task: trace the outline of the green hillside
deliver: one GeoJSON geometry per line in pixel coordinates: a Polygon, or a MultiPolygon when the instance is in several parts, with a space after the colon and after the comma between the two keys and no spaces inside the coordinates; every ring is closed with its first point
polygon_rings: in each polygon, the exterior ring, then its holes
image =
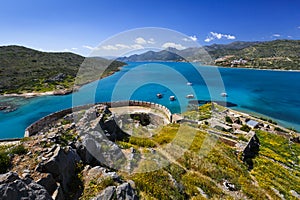
{"type": "MultiPolygon", "coordinates": [[[[39,92],[59,90],[69,90],[73,87],[75,78],[79,69],[85,58],[79,55],[71,53],[47,53],[19,46],[2,46],[0,49],[0,94],[9,93],[39,92]]],[[[101,66],[104,68],[110,64],[110,66],[104,75],[109,73],[109,71],[116,71],[121,66],[126,63],[117,62],[109,63],[112,61],[100,58],[88,58],[93,62],[94,65],[101,66]]],[[[93,77],[94,80],[100,77],[93,77]]],[[[85,62],[83,63],[92,63],[92,62],[85,62]]],[[[85,84],[84,80],[81,84],[85,84]]]]}
{"type": "Polygon", "coordinates": [[[275,41],[256,43],[247,47],[239,49],[230,48],[208,49],[209,54],[211,55],[213,59],[220,59],[216,60],[215,64],[222,66],[241,67],[246,67],[266,69],[271,69],[294,70],[300,70],[300,40],[275,40],[275,41]],[[245,63],[239,63],[238,60],[240,59],[245,60],[245,63]],[[236,63],[232,62],[236,59],[236,63]]]}

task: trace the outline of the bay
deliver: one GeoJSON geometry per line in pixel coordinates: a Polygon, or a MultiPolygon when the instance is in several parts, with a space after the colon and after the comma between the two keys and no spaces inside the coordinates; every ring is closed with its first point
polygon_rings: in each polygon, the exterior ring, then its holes
{"type": "MultiPolygon", "coordinates": [[[[174,113],[184,112],[187,108],[190,100],[185,98],[187,94],[194,94],[197,100],[210,100],[227,101],[237,104],[233,109],[260,116],[264,116],[275,120],[281,125],[294,128],[300,131],[300,73],[298,72],[244,69],[222,68],[207,66],[202,66],[198,64],[167,62],[133,62],[125,66],[118,72],[110,76],[83,86],[79,91],[73,94],[61,96],[44,96],[27,99],[21,98],[11,98],[10,101],[15,101],[19,108],[11,113],[0,112],[0,139],[9,138],[18,138],[23,137],[25,128],[36,120],[53,112],[75,106],[89,103],[109,101],[126,100],[130,99],[148,101],[158,103],[166,106],[174,113]],[[170,101],[168,97],[172,95],[176,96],[176,101],[170,101]],[[229,96],[225,98],[219,94],[225,91],[229,96]],[[158,99],[155,95],[160,92],[164,98],[158,99]],[[187,86],[187,81],[193,84],[187,86]]],[[[4,101],[8,97],[0,97],[0,101],[4,101]]]]}

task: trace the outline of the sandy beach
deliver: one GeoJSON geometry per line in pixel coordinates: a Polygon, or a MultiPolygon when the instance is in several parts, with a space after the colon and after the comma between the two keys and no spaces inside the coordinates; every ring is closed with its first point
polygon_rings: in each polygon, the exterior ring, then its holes
{"type": "Polygon", "coordinates": [[[54,91],[48,91],[50,92],[45,92],[41,93],[35,92],[25,93],[19,94],[15,93],[9,94],[3,94],[4,97],[25,97],[29,98],[30,97],[45,96],[50,95],[54,95],[54,91]]]}

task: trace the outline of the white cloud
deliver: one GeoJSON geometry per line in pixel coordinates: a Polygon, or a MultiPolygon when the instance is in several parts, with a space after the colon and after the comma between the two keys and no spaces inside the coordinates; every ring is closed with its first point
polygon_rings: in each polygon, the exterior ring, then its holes
{"type": "Polygon", "coordinates": [[[286,36],[289,38],[294,38],[291,36],[286,36]]]}
{"type": "Polygon", "coordinates": [[[282,35],[278,34],[274,34],[271,36],[276,37],[280,37],[282,35]]]}
{"type": "Polygon", "coordinates": [[[103,46],[101,47],[105,50],[119,50],[117,49],[119,48],[114,45],[105,45],[107,46],[103,46]]]}
{"type": "Polygon", "coordinates": [[[222,34],[220,33],[210,32],[210,33],[214,38],[221,39],[222,38],[222,34]]]}
{"type": "Polygon", "coordinates": [[[115,47],[119,49],[130,49],[130,46],[123,44],[116,44],[115,47]]]}
{"type": "Polygon", "coordinates": [[[194,42],[198,40],[198,38],[194,35],[195,36],[190,36],[186,38],[183,38],[183,41],[189,42],[190,41],[194,41],[194,42]]]}
{"type": "Polygon", "coordinates": [[[144,49],[144,46],[140,44],[135,44],[129,45],[123,44],[117,43],[119,44],[116,44],[112,45],[114,44],[107,45],[96,47],[94,47],[86,45],[82,46],[84,48],[88,49],[92,51],[100,50],[101,48],[101,50],[114,51],[123,50],[128,49],[126,50],[134,49],[132,50],[140,49],[144,49]]]}
{"type": "Polygon", "coordinates": [[[230,40],[232,40],[236,39],[236,37],[232,35],[227,35],[226,38],[230,40]]]}
{"type": "Polygon", "coordinates": [[[209,42],[213,40],[215,39],[212,37],[208,37],[203,41],[208,42],[209,42]]]}
{"type": "Polygon", "coordinates": [[[148,42],[144,39],[145,38],[139,37],[135,39],[135,43],[140,44],[145,44],[148,42]]]}
{"type": "Polygon", "coordinates": [[[141,45],[139,44],[138,44],[131,45],[131,48],[134,49],[143,49],[145,48],[141,45]]]}
{"type": "Polygon", "coordinates": [[[151,38],[146,42],[150,44],[155,44],[155,40],[152,38],[151,38]]]}
{"type": "Polygon", "coordinates": [[[162,48],[166,48],[164,49],[171,47],[171,48],[175,48],[179,50],[181,50],[187,48],[185,47],[180,44],[175,43],[171,42],[167,42],[163,44],[162,47],[162,48]]]}
{"type": "Polygon", "coordinates": [[[72,48],[70,49],[72,50],[78,50],[78,48],[74,48],[76,47],[72,48]]]}
{"type": "Polygon", "coordinates": [[[233,35],[227,34],[218,33],[214,32],[210,32],[210,35],[208,36],[207,37],[204,41],[206,42],[210,42],[216,39],[221,40],[219,39],[224,39],[233,40],[237,38],[233,35]]]}
{"type": "Polygon", "coordinates": [[[195,35],[193,36],[188,37],[193,41],[197,41],[197,38],[195,35]]]}
{"type": "Polygon", "coordinates": [[[296,27],[299,29],[300,29],[300,26],[296,27]]]}
{"type": "Polygon", "coordinates": [[[154,44],[155,42],[156,41],[152,38],[151,38],[148,40],[144,39],[143,37],[139,37],[135,39],[135,43],[138,44],[142,45],[147,44],[154,44]]]}
{"type": "Polygon", "coordinates": [[[84,45],[81,47],[88,49],[92,51],[96,50],[100,50],[99,49],[98,47],[92,47],[88,45],[84,45]]]}

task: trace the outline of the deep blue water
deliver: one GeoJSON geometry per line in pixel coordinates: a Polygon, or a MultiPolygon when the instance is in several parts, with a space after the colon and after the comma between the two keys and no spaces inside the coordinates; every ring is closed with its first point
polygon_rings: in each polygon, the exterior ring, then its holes
{"type": "Polygon", "coordinates": [[[14,99],[19,106],[16,111],[8,113],[0,112],[0,139],[9,138],[23,137],[25,128],[33,122],[46,115],[56,111],[78,105],[94,102],[124,100],[128,99],[141,100],[155,102],[165,105],[173,112],[181,112],[186,110],[189,100],[184,97],[188,94],[194,94],[197,99],[206,100],[217,100],[228,101],[237,104],[233,109],[264,116],[274,119],[282,125],[300,130],[300,72],[288,72],[257,70],[207,67],[196,64],[164,62],[164,63],[140,63],[130,63],[120,71],[111,76],[84,86],[76,93],[70,95],[60,96],[46,96],[28,99],[16,98],[14,99]],[[177,100],[173,102],[169,101],[169,95],[175,95],[177,100]],[[163,99],[157,99],[156,93],[163,93],[163,99]],[[221,92],[227,92],[228,98],[221,97],[221,92]],[[194,83],[188,87],[187,82],[194,83]]]}

